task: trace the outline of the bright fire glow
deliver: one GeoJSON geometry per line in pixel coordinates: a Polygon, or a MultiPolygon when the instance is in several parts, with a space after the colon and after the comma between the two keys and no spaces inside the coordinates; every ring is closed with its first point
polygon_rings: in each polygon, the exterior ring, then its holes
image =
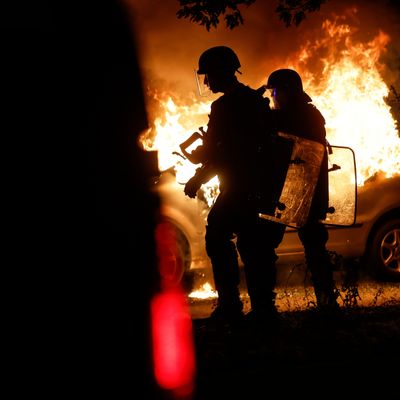
{"type": "Polygon", "coordinates": [[[388,178],[398,174],[400,170],[400,140],[395,121],[385,100],[389,93],[388,85],[382,80],[381,73],[383,67],[379,62],[380,56],[386,51],[386,47],[391,38],[382,31],[374,39],[367,43],[353,43],[352,36],[353,30],[347,25],[339,25],[326,20],[322,27],[325,35],[313,44],[309,44],[301,51],[301,62],[293,67],[298,70],[303,77],[305,89],[313,99],[314,104],[321,110],[326,120],[327,136],[330,143],[334,145],[351,147],[355,153],[357,165],[357,184],[362,185],[370,177],[379,172],[388,178]],[[310,71],[304,70],[303,66],[317,54],[327,48],[331,50],[322,60],[323,68],[317,80],[310,71]]]}
{"type": "Polygon", "coordinates": [[[196,290],[192,291],[189,295],[190,298],[201,299],[207,299],[219,297],[218,296],[217,292],[213,289],[210,283],[206,283],[196,290]]]}
{"type": "MultiPolygon", "coordinates": [[[[168,169],[172,166],[176,167],[178,181],[185,181],[192,176],[196,168],[196,166],[188,161],[183,159],[173,152],[180,152],[179,144],[189,137],[193,132],[198,131],[199,127],[206,126],[210,104],[206,103],[194,102],[190,105],[178,105],[171,97],[167,97],[164,101],[161,102],[164,108],[164,115],[155,119],[154,124],[154,129],[156,134],[153,140],[149,139],[149,135],[154,131],[149,132],[142,142],[147,150],[158,150],[159,154],[159,167],[161,171],[168,169]]],[[[195,142],[192,147],[201,144],[195,142]]]]}
{"type": "MultiPolygon", "coordinates": [[[[312,98],[315,105],[320,109],[326,120],[327,137],[331,145],[351,147],[354,151],[357,165],[357,183],[359,187],[376,174],[389,178],[400,173],[400,141],[398,127],[385,100],[389,94],[389,88],[382,77],[383,66],[379,60],[390,40],[387,34],[381,32],[372,40],[366,43],[357,42],[353,38],[354,29],[346,24],[340,24],[335,21],[327,21],[323,24],[321,37],[313,42],[308,43],[296,54],[280,66],[284,68],[294,68],[302,75],[305,90],[312,98]],[[310,70],[318,64],[318,71],[310,70]]],[[[179,145],[202,127],[206,128],[211,101],[194,99],[189,102],[170,97],[157,98],[163,110],[154,120],[154,126],[139,139],[146,150],[158,150],[159,168],[162,171],[174,167],[177,181],[183,184],[194,174],[198,166],[191,163],[181,155],[179,145]]],[[[206,201],[210,207],[218,192],[218,179],[214,179],[202,187],[206,201]]],[[[207,298],[218,296],[208,283],[197,291],[191,293],[190,297],[207,298]]],[[[195,142],[188,150],[189,152],[201,143],[195,142]]],[[[343,194],[342,188],[330,188],[343,194]]],[[[273,71],[266,71],[266,75],[273,71]]]]}
{"type": "MultiPolygon", "coordinates": [[[[172,167],[175,169],[177,182],[184,184],[193,176],[198,165],[193,164],[182,156],[179,145],[188,138],[202,126],[205,130],[208,120],[208,115],[210,111],[211,101],[201,102],[193,99],[192,104],[177,104],[170,96],[163,100],[159,100],[164,109],[164,114],[156,118],[154,122],[154,128],[145,133],[141,139],[141,143],[146,150],[157,150],[158,154],[160,171],[166,170],[172,167]]],[[[209,206],[211,205],[213,200],[218,192],[218,179],[215,177],[203,186],[204,196],[209,206]]],[[[190,152],[202,143],[196,140],[186,151],[190,152]]]]}
{"type": "MultiPolygon", "coordinates": [[[[297,62],[288,62],[288,67],[295,68],[302,75],[305,89],[313,99],[314,104],[321,110],[326,119],[327,136],[331,145],[351,147],[355,151],[357,166],[357,184],[362,185],[370,177],[379,172],[385,177],[390,177],[400,172],[400,140],[395,121],[385,100],[390,90],[380,74],[383,66],[379,64],[379,57],[385,51],[390,38],[382,31],[369,43],[353,43],[352,37],[353,31],[350,26],[326,20],[323,26],[323,35],[313,43],[308,43],[291,59],[297,62]],[[325,56],[318,60],[323,66],[316,77],[306,66],[308,61],[320,52],[325,56]]],[[[201,126],[206,127],[211,101],[192,100],[192,104],[179,104],[170,97],[159,99],[164,109],[164,114],[155,118],[154,127],[140,139],[146,150],[158,150],[160,171],[174,166],[177,174],[177,181],[183,183],[193,175],[197,167],[173,152],[179,152],[179,145],[201,126]]],[[[215,179],[204,187],[208,203],[211,204],[213,197],[219,192],[215,189],[219,181],[215,179]]],[[[200,143],[193,143],[193,149],[200,143]]]]}

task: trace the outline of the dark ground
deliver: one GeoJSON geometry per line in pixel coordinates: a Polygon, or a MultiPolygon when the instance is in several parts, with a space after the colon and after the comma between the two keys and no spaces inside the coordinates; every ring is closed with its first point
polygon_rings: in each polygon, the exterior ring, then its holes
{"type": "Polygon", "coordinates": [[[400,302],[390,302],[383,306],[341,308],[339,315],[323,315],[312,309],[300,311],[280,312],[280,323],[267,326],[251,326],[245,325],[235,328],[216,329],[203,318],[193,320],[197,358],[197,384],[195,400],[226,399],[267,399],[272,397],[288,398],[292,396],[307,398],[323,398],[336,396],[341,399],[367,397],[374,393],[394,399],[400,399],[399,361],[400,357],[400,302]]]}

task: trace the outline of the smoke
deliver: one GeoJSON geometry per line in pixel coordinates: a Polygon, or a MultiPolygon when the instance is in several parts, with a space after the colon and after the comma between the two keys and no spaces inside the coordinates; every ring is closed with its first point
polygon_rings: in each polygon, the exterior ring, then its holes
{"type": "Polygon", "coordinates": [[[287,28],[274,11],[277,1],[258,0],[248,8],[243,8],[244,24],[232,30],[227,29],[222,21],[218,28],[208,32],[205,28],[187,20],[178,19],[176,15],[179,5],[178,0],[124,0],[130,9],[134,12],[145,83],[150,91],[164,92],[182,99],[189,99],[196,95],[194,73],[199,55],[209,47],[222,44],[232,47],[238,55],[242,65],[240,81],[256,88],[266,82],[267,76],[276,68],[288,67],[291,62],[298,57],[302,48],[308,46],[316,51],[305,66],[317,76],[322,65],[321,60],[329,49],[325,46],[314,46],[323,36],[322,27],[325,20],[338,20],[352,27],[352,34],[355,41],[369,42],[382,31],[390,37],[387,49],[380,61],[384,66],[382,76],[388,85],[393,85],[400,93],[400,13],[396,1],[358,0],[331,0],[324,4],[319,11],[309,14],[300,26],[287,28]]]}

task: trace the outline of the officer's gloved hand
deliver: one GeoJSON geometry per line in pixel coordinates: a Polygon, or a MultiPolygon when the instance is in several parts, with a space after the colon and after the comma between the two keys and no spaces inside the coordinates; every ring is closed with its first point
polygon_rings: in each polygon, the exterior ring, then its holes
{"type": "Polygon", "coordinates": [[[195,149],[190,153],[189,154],[186,150],[182,152],[184,153],[184,154],[188,159],[188,160],[194,164],[204,163],[205,159],[204,152],[204,146],[199,146],[195,149]]]}
{"type": "Polygon", "coordinates": [[[197,191],[199,190],[202,184],[202,183],[199,178],[195,175],[193,177],[188,180],[185,186],[184,191],[185,195],[186,195],[191,198],[195,198],[196,196],[197,191]]]}

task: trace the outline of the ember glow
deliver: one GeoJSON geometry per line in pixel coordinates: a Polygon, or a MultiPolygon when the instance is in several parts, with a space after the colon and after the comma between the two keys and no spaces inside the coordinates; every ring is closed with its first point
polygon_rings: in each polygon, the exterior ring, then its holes
{"type": "MultiPolygon", "coordinates": [[[[294,68],[302,75],[305,89],[313,99],[314,104],[321,110],[326,119],[327,135],[329,141],[332,145],[349,147],[354,150],[357,164],[357,184],[361,185],[374,174],[381,173],[383,177],[390,177],[400,172],[400,140],[396,123],[385,100],[389,93],[389,88],[381,76],[382,66],[378,61],[390,40],[387,34],[380,32],[374,39],[367,43],[356,42],[352,39],[353,31],[350,26],[326,20],[323,26],[323,36],[313,43],[308,43],[291,58],[297,62],[288,61],[282,67],[294,68]],[[324,54],[324,58],[319,58],[318,63],[323,66],[318,73],[309,70],[306,65],[312,65],[316,54],[324,54]]],[[[165,112],[155,119],[153,128],[142,137],[141,141],[146,150],[158,150],[160,171],[174,166],[178,182],[184,183],[193,175],[197,166],[177,154],[180,144],[201,127],[206,128],[211,101],[194,100],[189,104],[182,104],[170,97],[159,100],[165,112]]],[[[219,181],[215,179],[203,187],[209,205],[218,192],[216,188],[219,181]]],[[[195,142],[192,149],[201,143],[195,142]]]]}
{"type": "Polygon", "coordinates": [[[207,299],[214,298],[218,297],[218,296],[217,292],[213,289],[210,283],[206,283],[196,290],[192,291],[189,295],[189,298],[196,299],[207,299]]]}

